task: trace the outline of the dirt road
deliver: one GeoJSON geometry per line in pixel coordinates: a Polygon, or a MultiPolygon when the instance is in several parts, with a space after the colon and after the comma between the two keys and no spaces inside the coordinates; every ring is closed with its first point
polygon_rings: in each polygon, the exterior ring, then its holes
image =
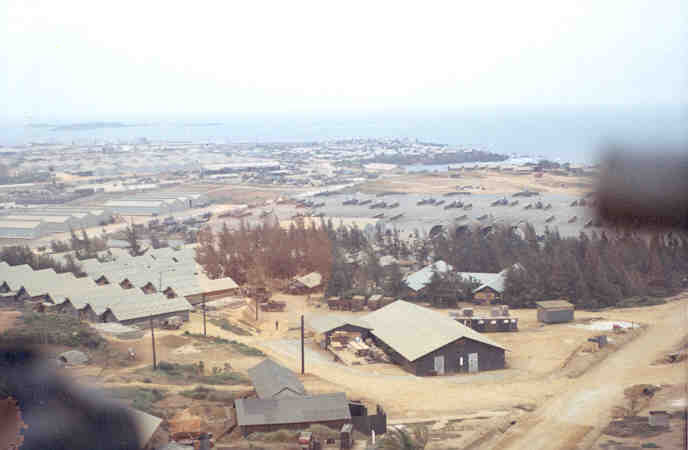
{"type": "Polygon", "coordinates": [[[568,449],[585,448],[599,433],[600,428],[609,422],[612,407],[622,402],[624,389],[635,384],[685,383],[687,365],[683,363],[671,366],[650,366],[651,362],[661,353],[677,343],[685,334],[688,321],[688,301],[684,300],[673,303],[650,327],[645,333],[579,378],[571,381],[527,419],[508,430],[498,442],[487,442],[483,448],[508,449],[568,449]]]}

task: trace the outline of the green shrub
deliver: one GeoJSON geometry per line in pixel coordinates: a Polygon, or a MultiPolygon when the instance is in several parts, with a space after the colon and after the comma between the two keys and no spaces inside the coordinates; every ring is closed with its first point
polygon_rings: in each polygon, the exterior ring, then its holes
{"type": "Polygon", "coordinates": [[[278,442],[280,443],[285,442],[294,441],[298,440],[299,433],[298,431],[282,430],[271,432],[255,432],[248,435],[246,439],[251,441],[272,442],[278,442]]]}
{"type": "Polygon", "coordinates": [[[236,372],[227,372],[204,376],[202,381],[205,383],[214,385],[225,384],[241,384],[248,383],[249,380],[241,374],[236,372]]]}
{"type": "Polygon", "coordinates": [[[265,356],[265,354],[260,350],[254,347],[249,346],[240,342],[234,341],[228,341],[232,346],[234,350],[244,355],[251,356],[265,356]]]}
{"type": "Polygon", "coordinates": [[[215,325],[225,330],[241,336],[250,336],[251,334],[242,328],[231,323],[225,317],[220,319],[211,319],[210,322],[215,325]]]}
{"type": "Polygon", "coordinates": [[[37,313],[26,309],[22,315],[23,323],[3,333],[0,338],[4,342],[10,342],[22,345],[46,344],[63,345],[71,347],[85,347],[91,349],[103,348],[108,342],[88,325],[67,314],[45,313],[37,313]]]}
{"type": "Polygon", "coordinates": [[[660,446],[653,442],[649,442],[641,445],[641,448],[661,448],[660,446]]]}
{"type": "Polygon", "coordinates": [[[131,400],[131,406],[136,409],[149,413],[154,414],[156,411],[153,404],[165,398],[167,391],[158,389],[131,387],[108,388],[106,391],[112,398],[120,399],[131,400]]]}
{"type": "Polygon", "coordinates": [[[617,303],[616,307],[621,308],[629,308],[660,305],[666,303],[665,299],[654,297],[644,297],[633,297],[625,298],[621,300],[617,303]]]}
{"type": "Polygon", "coordinates": [[[204,400],[220,402],[231,402],[237,398],[237,393],[229,391],[222,391],[202,386],[198,386],[192,390],[182,391],[180,395],[190,398],[200,400],[204,400]]]}
{"type": "Polygon", "coordinates": [[[160,361],[157,366],[158,370],[165,372],[168,376],[177,377],[182,376],[188,374],[197,374],[199,369],[195,364],[186,364],[172,363],[164,361],[160,361]]]}

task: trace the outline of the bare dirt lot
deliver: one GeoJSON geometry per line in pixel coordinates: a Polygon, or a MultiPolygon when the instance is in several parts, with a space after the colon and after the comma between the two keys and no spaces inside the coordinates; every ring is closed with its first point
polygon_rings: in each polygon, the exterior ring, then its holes
{"type": "Polygon", "coordinates": [[[10,309],[6,309],[2,308],[4,309],[0,309],[0,334],[9,329],[11,329],[21,314],[17,311],[10,309]]]}
{"type": "MultiPolygon", "coordinates": [[[[439,377],[416,377],[391,364],[374,364],[348,367],[335,362],[312,342],[307,345],[306,374],[301,377],[307,390],[312,393],[345,392],[348,398],[362,400],[372,408],[378,403],[387,411],[390,423],[427,423],[435,428],[430,448],[576,448],[582,441],[592,445],[609,422],[614,407],[620,404],[626,388],[639,383],[685,385],[686,361],[675,364],[653,364],[662,353],[675,348],[683,337],[678,331],[684,327],[688,305],[688,294],[683,294],[666,304],[644,308],[612,309],[599,312],[576,311],[576,323],[543,326],[537,322],[535,310],[512,310],[511,315],[518,318],[520,331],[509,333],[491,333],[490,337],[508,348],[508,369],[468,375],[450,375],[439,377]],[[620,335],[608,333],[612,341],[605,352],[591,354],[580,351],[588,338],[601,333],[588,326],[591,320],[635,322],[644,326],[620,335]],[[567,369],[572,365],[581,368],[574,376],[567,369]]],[[[300,373],[299,326],[301,315],[309,316],[329,313],[325,306],[316,307],[317,302],[304,296],[276,294],[274,298],[287,302],[286,312],[259,313],[259,322],[254,322],[254,311],[248,307],[212,312],[245,329],[258,329],[249,335],[238,335],[207,321],[207,334],[218,339],[210,340],[197,336],[203,332],[202,314],[196,312],[180,330],[156,330],[156,360],[186,366],[203,361],[206,375],[212,375],[213,366],[222,370],[228,362],[232,372],[245,378],[246,370],[263,359],[249,348],[257,349],[295,371],[300,373]]],[[[142,338],[125,340],[108,337],[108,359],[96,356],[90,365],[66,370],[79,379],[111,389],[134,389],[132,394],[143,407],[155,408],[177,395],[204,386],[231,397],[252,390],[248,381],[235,381],[211,385],[193,378],[171,377],[151,372],[152,352],[150,333],[146,332],[142,338]],[[125,357],[129,347],[135,350],[138,359],[131,361],[125,357]]],[[[201,405],[208,401],[202,391],[192,404],[201,405]]],[[[7,325],[15,314],[3,312],[0,317],[7,325]]],[[[365,313],[336,312],[341,315],[360,315],[365,313]]]]}
{"type": "Polygon", "coordinates": [[[441,194],[456,191],[456,186],[464,186],[471,185],[474,189],[466,189],[470,192],[477,191],[484,193],[492,193],[509,194],[528,189],[540,192],[559,193],[565,193],[580,195],[594,189],[594,181],[591,177],[554,175],[548,173],[537,179],[532,174],[524,175],[519,175],[489,170],[467,172],[453,172],[438,174],[409,174],[387,177],[360,185],[361,192],[374,194],[382,192],[391,192],[441,194]],[[461,174],[459,178],[450,178],[451,173],[461,174]]]}

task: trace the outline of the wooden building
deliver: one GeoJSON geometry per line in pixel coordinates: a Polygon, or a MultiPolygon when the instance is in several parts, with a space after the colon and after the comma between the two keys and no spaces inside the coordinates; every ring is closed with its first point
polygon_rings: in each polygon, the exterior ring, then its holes
{"type": "Polygon", "coordinates": [[[501,300],[501,293],[503,292],[497,290],[489,285],[486,284],[481,286],[473,291],[473,296],[474,300],[478,303],[485,304],[491,304],[501,300]]]}
{"type": "Polygon", "coordinates": [[[503,369],[505,365],[505,348],[483,335],[459,323],[445,315],[406,301],[398,300],[359,319],[370,328],[369,332],[375,344],[388,354],[391,360],[415,375],[439,375],[450,373],[503,369]]]}
{"type": "Polygon", "coordinates": [[[499,307],[493,308],[490,314],[480,313],[474,314],[472,308],[466,308],[458,312],[450,312],[449,315],[458,322],[478,332],[505,332],[518,331],[518,319],[509,315],[508,306],[502,305],[499,307]]]}
{"type": "Polygon", "coordinates": [[[342,425],[351,423],[351,415],[348,402],[344,393],[334,393],[311,396],[298,396],[279,398],[244,398],[235,400],[237,423],[241,432],[245,436],[254,432],[269,432],[281,429],[293,429],[297,430],[306,429],[315,424],[320,424],[337,430],[341,429],[342,425]]]}
{"type": "Polygon", "coordinates": [[[287,291],[292,294],[301,294],[312,293],[320,289],[322,285],[322,275],[317,272],[312,272],[303,276],[293,278],[289,283],[287,291]]]}
{"type": "Polygon", "coordinates": [[[548,323],[560,323],[569,322],[574,320],[574,305],[564,300],[554,300],[550,301],[544,301],[536,302],[537,308],[537,317],[539,322],[548,323]]]}

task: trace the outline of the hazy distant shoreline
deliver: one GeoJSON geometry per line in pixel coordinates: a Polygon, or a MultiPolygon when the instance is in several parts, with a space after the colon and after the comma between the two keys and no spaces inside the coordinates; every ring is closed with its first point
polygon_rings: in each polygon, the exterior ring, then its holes
{"type": "Polygon", "coordinates": [[[244,115],[190,118],[139,117],[126,120],[36,120],[29,124],[14,120],[0,124],[0,145],[11,146],[44,142],[55,143],[86,142],[134,142],[143,138],[155,142],[176,141],[180,140],[197,143],[226,143],[249,142],[260,143],[321,141],[345,138],[417,138],[423,142],[438,142],[458,148],[470,148],[499,154],[540,155],[548,159],[584,163],[595,163],[601,149],[611,142],[623,142],[642,145],[686,145],[685,116],[680,108],[652,107],[648,108],[611,108],[516,110],[512,109],[456,112],[322,115],[244,115]]]}

